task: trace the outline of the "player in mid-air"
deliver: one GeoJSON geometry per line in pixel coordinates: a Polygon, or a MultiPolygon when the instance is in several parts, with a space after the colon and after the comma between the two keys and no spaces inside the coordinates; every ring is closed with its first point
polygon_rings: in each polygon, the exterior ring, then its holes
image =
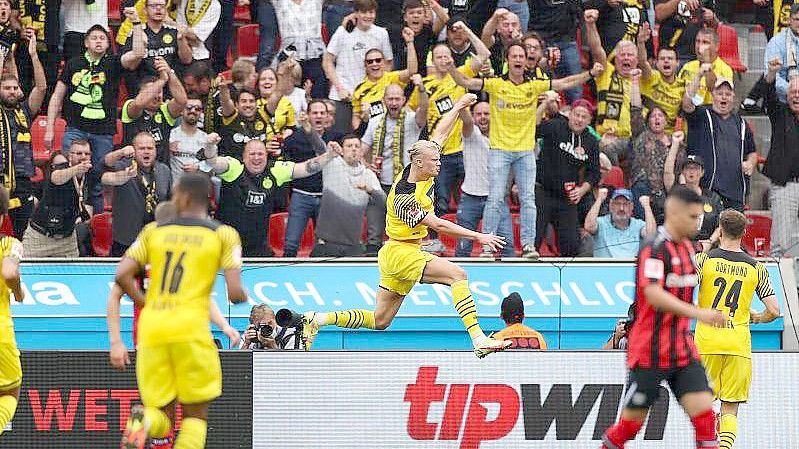
{"type": "Polygon", "coordinates": [[[321,326],[328,325],[350,328],[386,329],[398,312],[404,298],[417,283],[438,283],[450,285],[454,306],[461,318],[472,340],[475,354],[480,358],[506,347],[511,343],[494,339],[484,334],[478,322],[476,307],[470,291],[465,271],[454,263],[421,250],[422,239],[428,234],[428,228],[454,237],[471,239],[488,246],[494,251],[501,249],[505,243],[502,237],[475,232],[435,216],[433,209],[434,177],[438,175],[441,166],[440,157],[441,144],[449,135],[459,114],[477,101],[474,94],[466,94],[457,101],[452,110],[443,115],[434,133],[431,141],[421,140],[413,144],[409,151],[411,162],[396,179],[388,194],[387,201],[386,232],[389,239],[377,254],[380,277],[375,312],[359,309],[336,312],[308,312],[304,313],[303,336],[305,347],[308,351],[321,326]]]}
{"type": "Polygon", "coordinates": [[[221,394],[221,367],[217,350],[210,331],[210,298],[218,269],[223,270],[229,300],[234,303],[244,302],[247,296],[241,284],[241,243],[236,230],[207,218],[211,185],[206,175],[199,174],[183,174],[173,190],[173,200],[179,213],[176,219],[162,223],[152,223],[146,226],[120,262],[115,281],[136,304],[143,305],[139,320],[136,368],[139,391],[145,409],[138,416],[133,410],[122,440],[122,447],[126,449],[142,449],[148,437],[161,438],[169,433],[174,417],[176,403],[180,403],[183,411],[181,430],[175,444],[176,449],[205,447],[208,407],[210,402],[221,394]],[[149,264],[150,280],[145,299],[135,280],[138,273],[149,264]]]}
{"type": "Polygon", "coordinates": [[[649,409],[658,397],[660,383],[666,380],[695,428],[696,448],[718,449],[712,391],[690,331],[690,319],[694,318],[711,326],[724,326],[725,318],[720,311],[700,308],[693,305],[693,292],[698,280],[693,263],[694,253],[690,238],[697,234],[704,202],[700,195],[680,185],[670,192],[665,205],[665,222],[656,235],[642,247],[637,262],[634,319],[628,338],[627,356],[628,382],[620,420],[607,430],[603,438],[602,449],[623,449],[626,442],[634,438],[643,425],[649,409]]]}
{"type": "MultiPolygon", "coordinates": [[[[2,235],[0,239],[0,255],[2,262],[0,281],[0,434],[12,419],[16,410],[22,378],[20,354],[17,348],[10,308],[10,293],[14,294],[14,299],[18,302],[24,301],[24,292],[21,286],[21,281],[19,265],[23,252],[22,244],[14,237],[2,235]]],[[[0,186],[0,225],[6,217],[9,205],[9,194],[6,188],[0,186]]]]}
{"type": "Polygon", "coordinates": [[[715,397],[721,401],[719,425],[720,449],[732,449],[737,433],[737,415],[739,404],[747,401],[752,377],[751,342],[750,323],[766,323],[775,320],[781,313],[765,266],[744,252],[740,245],[746,226],[746,217],[738,211],[729,209],[722,212],[719,218],[718,247],[697,255],[697,270],[700,282],[698,300],[699,307],[718,310],[728,317],[728,326],[721,328],[712,327],[700,322],[696,327],[696,343],[714,390],[715,397]],[[751,312],[750,308],[755,292],[767,308],[762,312],[751,312]]]}

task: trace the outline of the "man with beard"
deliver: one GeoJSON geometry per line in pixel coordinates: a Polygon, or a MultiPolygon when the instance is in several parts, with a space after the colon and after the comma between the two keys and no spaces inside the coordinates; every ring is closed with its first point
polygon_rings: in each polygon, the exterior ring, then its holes
{"type": "Polygon", "coordinates": [[[273,209],[274,196],[277,189],[292,180],[310,176],[321,171],[324,166],[339,155],[340,147],[335,141],[328,144],[328,152],[296,165],[292,162],[270,159],[264,143],[258,140],[250,140],[246,145],[243,152],[242,161],[231,157],[209,158],[209,163],[213,162],[216,172],[222,181],[221,192],[217,216],[220,221],[231,226],[238,231],[242,239],[243,255],[247,257],[271,257],[272,252],[268,245],[269,219],[273,209]]]}
{"type": "Polygon", "coordinates": [[[421,76],[416,74],[411,79],[419,93],[419,106],[416,111],[409,111],[404,108],[405,100],[403,89],[398,85],[392,84],[387,87],[382,102],[386,112],[371,119],[362,140],[368,154],[367,160],[371,160],[373,170],[377,173],[383,188],[387,192],[396,177],[410,161],[408,152],[412,145],[417,141],[422,130],[426,126],[428,110],[428,96],[423,84],[421,76]]]}
{"type": "Polygon", "coordinates": [[[709,164],[705,168],[705,174],[701,185],[721,195],[723,207],[743,211],[750,178],[757,164],[757,155],[753,135],[746,123],[738,113],[733,113],[735,102],[734,84],[731,79],[718,78],[713,86],[712,95],[712,106],[696,106],[693,100],[697,93],[701,78],[712,71],[711,63],[703,63],[699,71],[687,87],[683,100],[683,110],[687,113],[688,135],[688,155],[698,155],[709,164]]]}
{"type": "Polygon", "coordinates": [[[17,77],[8,73],[0,78],[0,102],[2,102],[3,113],[0,117],[0,150],[2,150],[2,185],[10,191],[9,212],[16,237],[22,241],[33,209],[33,187],[30,178],[34,176],[33,153],[31,138],[31,129],[32,119],[38,112],[43,102],[47,88],[45,73],[36,50],[37,35],[27,28],[24,35],[28,40],[28,52],[33,65],[34,86],[27,100],[23,101],[24,96],[17,77]]]}
{"type": "Polygon", "coordinates": [[[660,47],[657,54],[656,69],[651,66],[647,57],[646,43],[649,39],[651,32],[648,25],[644,25],[639,33],[637,42],[639,66],[642,72],[640,89],[645,106],[649,109],[653,106],[657,106],[665,112],[668,120],[666,131],[670,134],[674,129],[675,121],[680,111],[682,100],[685,90],[685,81],[676,76],[679,59],[676,49],[669,47],[660,47]]]}
{"type": "Polygon", "coordinates": [[[319,210],[319,218],[315,229],[316,243],[312,253],[312,257],[345,257],[362,256],[364,252],[360,243],[364,215],[368,207],[372,206],[381,208],[384,215],[386,194],[382,189],[376,175],[362,163],[363,151],[359,136],[350,134],[342,138],[342,154],[340,158],[336,158],[323,169],[324,189],[319,210]]]}
{"type": "Polygon", "coordinates": [[[608,189],[600,188],[596,200],[587,214],[584,225],[585,230],[594,237],[593,257],[604,258],[634,258],[638,252],[641,240],[655,235],[657,231],[656,221],[650,205],[648,196],[642,196],[638,199],[644,209],[645,221],[633,217],[633,193],[627,189],[615,189],[610,197],[609,208],[609,214],[599,217],[600,210],[608,195],[608,189]]]}
{"type": "Polygon", "coordinates": [[[165,163],[169,163],[169,134],[186,105],[186,93],[180,80],[163,58],[157,57],[154,61],[154,66],[158,72],[158,78],[147,77],[140,80],[140,90],[137,96],[124,102],[121,112],[121,120],[123,124],[123,142],[131,142],[134,136],[141,132],[149,132],[156,140],[158,159],[165,163]],[[168,89],[171,99],[164,102],[164,87],[168,89]]]}
{"type": "Polygon", "coordinates": [[[91,204],[96,211],[103,210],[102,189],[100,182],[103,167],[102,160],[113,148],[113,137],[116,132],[117,98],[122,68],[118,57],[109,52],[109,40],[107,31],[100,24],[90,27],[84,42],[87,51],[82,55],[74,58],[66,63],[49,103],[47,114],[47,127],[44,138],[45,147],[52,150],[56,119],[63,108],[63,113],[67,126],[63,137],[62,148],[70,148],[72,140],[79,139],[89,140],[92,148],[92,169],[89,176],[91,204]]]}
{"type": "Polygon", "coordinates": [[[195,95],[190,95],[183,113],[180,125],[171,130],[169,139],[170,161],[169,165],[171,170],[173,181],[177,182],[182,174],[201,171],[206,173],[211,172],[212,168],[204,160],[207,156],[204,150],[208,144],[216,145],[220,139],[217,133],[208,134],[198,128],[199,119],[203,106],[201,100],[195,95]]]}
{"type": "Polygon", "coordinates": [[[113,187],[112,214],[112,240],[111,256],[116,257],[122,256],[146,224],[154,221],[154,214],[157,204],[170,198],[173,183],[169,167],[156,160],[156,142],[152,135],[144,131],[134,137],[132,146],[128,146],[110,153],[103,159],[108,170],[102,176],[102,184],[113,187]]]}

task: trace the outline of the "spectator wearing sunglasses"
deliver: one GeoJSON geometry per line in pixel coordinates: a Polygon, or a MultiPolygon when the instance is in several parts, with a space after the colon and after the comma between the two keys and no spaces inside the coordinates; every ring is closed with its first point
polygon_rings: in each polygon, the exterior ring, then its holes
{"type": "MultiPolygon", "coordinates": [[[[213,168],[205,162],[206,156],[204,149],[209,140],[209,135],[198,127],[200,118],[203,110],[203,105],[200,97],[195,94],[189,96],[186,106],[181,117],[180,124],[172,129],[169,137],[170,167],[172,178],[175,182],[185,173],[193,173],[197,172],[210,173],[213,168]]],[[[217,133],[210,133],[211,138],[217,133]]]]}

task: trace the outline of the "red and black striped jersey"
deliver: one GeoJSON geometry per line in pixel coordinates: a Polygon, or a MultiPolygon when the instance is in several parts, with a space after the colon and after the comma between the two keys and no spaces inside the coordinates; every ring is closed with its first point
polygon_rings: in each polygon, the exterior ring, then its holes
{"type": "Polygon", "coordinates": [[[676,243],[662,227],[654,238],[643,245],[638,257],[636,275],[635,317],[628,338],[628,368],[654,368],[663,369],[680,368],[700,359],[690,328],[690,318],[656,310],[648,301],[644,294],[644,288],[651,284],[659,284],[668,292],[684,302],[693,303],[693,292],[698,280],[694,263],[694,251],[690,240],[686,239],[676,243]]]}

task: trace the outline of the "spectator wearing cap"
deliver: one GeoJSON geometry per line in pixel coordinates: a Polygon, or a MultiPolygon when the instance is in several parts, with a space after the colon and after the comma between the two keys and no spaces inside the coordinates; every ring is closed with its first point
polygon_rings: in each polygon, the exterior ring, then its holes
{"type": "MultiPolygon", "coordinates": [[[[475,55],[476,51],[470,39],[470,34],[465,31],[468,29],[472,30],[468,24],[464,27],[454,26],[456,23],[464,21],[462,17],[458,16],[451,18],[447,25],[446,39],[444,43],[449,49],[453,60],[456,67],[463,66],[475,55]]],[[[426,63],[428,74],[435,74],[430,70],[434,70],[433,49],[431,48],[427,55],[426,63]]]]}
{"type": "Polygon", "coordinates": [[[749,180],[758,162],[753,134],[741,116],[733,111],[735,103],[734,85],[731,79],[717,78],[712,91],[712,106],[696,106],[693,100],[696,95],[701,78],[711,70],[710,64],[702,64],[702,70],[695,75],[687,87],[683,100],[683,110],[687,113],[688,135],[688,154],[699,155],[706,163],[702,186],[716,192],[721,196],[724,207],[743,211],[749,180]]]}
{"type": "Polygon", "coordinates": [[[351,126],[352,108],[351,103],[353,92],[366,75],[366,69],[364,63],[367,52],[374,48],[380,49],[385,58],[385,64],[390,66],[393,62],[393,55],[387,30],[374,24],[377,5],[376,0],[355,0],[354,4],[355,10],[355,26],[351,30],[343,25],[334,30],[330,30],[333,34],[323,56],[323,68],[331,85],[329,98],[336,102],[337,111],[335,127],[340,130],[349,131],[351,126]]]}
{"type": "Polygon", "coordinates": [[[678,75],[678,79],[682,80],[686,84],[690,82],[696,74],[703,72],[703,79],[695,95],[694,102],[697,106],[704,104],[708,105],[712,103],[711,91],[717,79],[722,78],[731,80],[733,77],[733,70],[723,59],[719,57],[719,49],[720,41],[717,32],[711,28],[706,28],[699,31],[696,36],[694,51],[697,59],[692,60],[684,64],[678,75]],[[701,68],[704,64],[709,64],[712,70],[705,70],[701,68]]]}
{"type": "MultiPolygon", "coordinates": [[[[765,79],[768,86],[765,104],[771,122],[772,132],[770,148],[763,173],[771,180],[770,201],[772,216],[772,239],[771,254],[780,257],[788,253],[792,256],[799,254],[799,166],[797,162],[799,158],[799,77],[792,78],[788,85],[787,105],[778,101],[775,80],[782,65],[776,58],[770,64],[769,71],[765,79]]],[[[799,23],[799,17],[794,21],[799,23]]]]}
{"type": "MultiPolygon", "coordinates": [[[[599,183],[600,178],[598,141],[587,128],[593,118],[593,108],[587,100],[581,99],[574,102],[568,117],[559,114],[537,125],[537,137],[541,143],[541,151],[539,156],[536,191],[537,217],[536,248],[540,245],[549,224],[553,224],[557,237],[557,243],[562,256],[573,257],[579,253],[579,204],[583,197],[591,192],[593,187],[599,183]]],[[[543,114],[544,109],[551,105],[557,108],[558,96],[539,103],[539,117],[543,114]]]]}
{"type": "Polygon", "coordinates": [[[649,197],[643,196],[639,198],[645,213],[646,221],[632,217],[634,199],[631,191],[627,189],[615,189],[610,197],[609,214],[598,217],[602,205],[608,195],[608,190],[603,188],[599,190],[598,195],[586,218],[584,227],[587,232],[594,236],[594,257],[609,258],[633,258],[637,256],[641,240],[648,237],[655,235],[657,228],[656,221],[649,203],[649,197]]]}
{"type": "Polygon", "coordinates": [[[547,350],[547,345],[545,339],[541,333],[523,324],[525,316],[524,309],[524,303],[519,293],[513,292],[503,299],[501,306],[501,317],[507,326],[494,334],[494,338],[498,340],[508,340],[512,342],[508,349],[528,349],[547,350]]]}
{"type": "Polygon", "coordinates": [[[681,165],[679,179],[675,173],[677,154],[681,151],[681,144],[684,138],[683,132],[677,130],[673,137],[673,143],[665,163],[664,180],[664,185],[668,191],[676,184],[675,180],[680,179],[681,184],[701,195],[703,199],[703,215],[699,232],[694,239],[698,241],[709,240],[718,225],[719,215],[723,209],[721,199],[717,193],[701,187],[700,181],[704,175],[704,161],[700,156],[692,155],[685,157],[681,165]]]}
{"type": "MultiPolygon", "coordinates": [[[[666,192],[663,182],[664,172],[664,165],[672,143],[671,137],[666,131],[668,124],[668,117],[665,111],[658,105],[651,105],[645,117],[641,94],[641,69],[634,69],[631,74],[631,117],[632,137],[630,158],[632,162],[628,179],[635,199],[643,195],[650,196],[656,217],[663,208],[666,192]]],[[[637,201],[634,208],[634,217],[643,218],[645,214],[637,201]]],[[[679,156],[680,163],[684,156],[684,150],[679,156]]]]}

